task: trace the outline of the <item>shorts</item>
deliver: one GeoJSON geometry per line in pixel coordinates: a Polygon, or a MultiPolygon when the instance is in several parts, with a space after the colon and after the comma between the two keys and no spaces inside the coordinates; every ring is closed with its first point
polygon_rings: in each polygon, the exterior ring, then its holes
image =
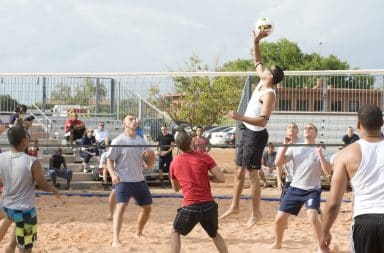
{"type": "Polygon", "coordinates": [[[365,253],[384,252],[384,214],[365,214],[354,217],[354,223],[352,226],[352,240],[351,244],[352,252],[361,253],[365,253]]]}
{"type": "Polygon", "coordinates": [[[286,181],[283,186],[283,189],[282,190],[280,199],[282,199],[286,193],[286,192],[289,187],[291,183],[292,182],[288,182],[286,181]]]}
{"type": "Polygon", "coordinates": [[[29,249],[33,247],[33,243],[37,240],[37,218],[36,209],[34,208],[27,210],[18,210],[6,208],[4,206],[4,211],[9,220],[15,223],[15,229],[16,241],[18,248],[29,249]]]}
{"type": "Polygon", "coordinates": [[[216,202],[212,201],[210,202],[201,203],[182,207],[177,210],[177,214],[174,221],[173,226],[174,230],[180,234],[184,236],[188,234],[195,226],[199,222],[203,228],[211,238],[216,237],[218,228],[218,206],[216,202]]]}
{"type": "Polygon", "coordinates": [[[72,170],[68,170],[67,168],[62,169],[64,170],[60,170],[53,168],[49,168],[48,173],[50,177],[54,177],[55,176],[60,177],[66,179],[70,176],[72,176],[72,170]]]}
{"type": "Polygon", "coordinates": [[[135,201],[138,206],[143,206],[152,204],[152,198],[148,187],[145,181],[140,181],[142,182],[120,182],[115,185],[116,203],[128,203],[130,198],[132,197],[136,200],[135,201]]]}
{"type": "Polygon", "coordinates": [[[169,168],[172,161],[173,156],[165,156],[163,157],[159,157],[159,170],[162,170],[162,172],[167,173],[169,172],[169,168]]]}
{"type": "Polygon", "coordinates": [[[268,141],[268,133],[266,129],[261,131],[257,132],[250,130],[244,126],[240,126],[240,133],[242,137],[239,144],[236,157],[236,166],[246,167],[248,169],[252,169],[261,170],[261,162],[264,149],[268,141]]]}
{"type": "Polygon", "coordinates": [[[299,212],[303,204],[305,204],[307,209],[316,209],[320,214],[320,199],[321,191],[320,189],[310,190],[304,190],[290,186],[287,189],[285,194],[281,200],[279,210],[280,211],[294,215],[298,215],[299,212]]]}

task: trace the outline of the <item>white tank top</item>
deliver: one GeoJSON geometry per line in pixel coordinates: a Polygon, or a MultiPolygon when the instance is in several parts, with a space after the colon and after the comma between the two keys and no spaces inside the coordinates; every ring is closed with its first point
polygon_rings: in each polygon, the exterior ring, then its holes
{"type": "MultiPolygon", "coordinates": [[[[275,90],[271,88],[268,88],[264,90],[259,90],[263,87],[262,86],[261,82],[259,82],[255,89],[247,106],[244,116],[255,118],[260,116],[261,110],[263,105],[260,99],[265,94],[269,92],[273,92],[275,96],[275,90]]],[[[258,132],[259,131],[261,131],[265,129],[264,127],[257,126],[243,122],[246,127],[250,130],[258,132]]]]}
{"type": "Polygon", "coordinates": [[[355,175],[351,179],[351,184],[354,194],[354,210],[353,217],[364,214],[374,214],[372,213],[384,214],[384,140],[377,142],[369,142],[361,139],[357,142],[361,146],[362,157],[360,165],[357,170],[355,175]]]}
{"type": "Polygon", "coordinates": [[[0,154],[0,176],[3,182],[4,187],[3,192],[3,206],[7,208],[19,210],[28,210],[35,207],[35,182],[32,176],[31,167],[36,158],[28,155],[23,152],[19,152],[15,153],[8,151],[0,154]]]}

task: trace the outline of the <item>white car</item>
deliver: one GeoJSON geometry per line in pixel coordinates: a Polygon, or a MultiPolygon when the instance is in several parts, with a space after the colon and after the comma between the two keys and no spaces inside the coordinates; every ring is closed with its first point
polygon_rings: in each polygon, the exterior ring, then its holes
{"type": "Polygon", "coordinates": [[[213,132],[211,135],[210,141],[209,139],[211,145],[225,145],[226,137],[227,133],[234,132],[236,131],[236,127],[232,126],[234,127],[229,127],[219,132],[213,132]]]}

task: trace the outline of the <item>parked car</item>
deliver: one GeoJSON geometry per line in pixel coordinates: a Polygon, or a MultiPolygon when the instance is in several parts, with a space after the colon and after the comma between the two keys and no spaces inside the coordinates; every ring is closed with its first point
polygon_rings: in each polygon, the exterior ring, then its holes
{"type": "Polygon", "coordinates": [[[235,145],[236,143],[236,128],[235,128],[230,131],[226,133],[225,138],[225,144],[231,145],[235,145]]]}
{"type": "Polygon", "coordinates": [[[224,129],[223,130],[218,132],[214,132],[211,134],[210,143],[210,144],[215,145],[223,145],[227,144],[225,142],[227,133],[234,132],[236,131],[236,127],[232,126],[234,127],[228,127],[224,129]]]}
{"type": "Polygon", "coordinates": [[[231,126],[217,126],[217,127],[209,129],[209,130],[204,131],[203,136],[209,140],[210,140],[211,136],[212,133],[214,132],[218,132],[223,130],[231,126]]]}

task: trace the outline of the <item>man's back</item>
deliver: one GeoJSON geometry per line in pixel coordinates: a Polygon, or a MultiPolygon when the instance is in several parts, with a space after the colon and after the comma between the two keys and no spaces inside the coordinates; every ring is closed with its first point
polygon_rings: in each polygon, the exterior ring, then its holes
{"type": "Polygon", "coordinates": [[[35,199],[35,186],[34,181],[31,170],[32,165],[36,158],[29,156],[23,152],[12,152],[8,151],[0,154],[0,176],[2,180],[4,186],[3,195],[3,206],[9,208],[20,210],[28,210],[34,207],[35,199]]]}
{"type": "Polygon", "coordinates": [[[192,205],[198,203],[208,202],[213,200],[208,175],[208,171],[216,166],[215,161],[207,154],[194,151],[183,153],[176,157],[171,164],[171,171],[172,177],[177,179],[182,189],[184,197],[183,206],[192,205]]]}

